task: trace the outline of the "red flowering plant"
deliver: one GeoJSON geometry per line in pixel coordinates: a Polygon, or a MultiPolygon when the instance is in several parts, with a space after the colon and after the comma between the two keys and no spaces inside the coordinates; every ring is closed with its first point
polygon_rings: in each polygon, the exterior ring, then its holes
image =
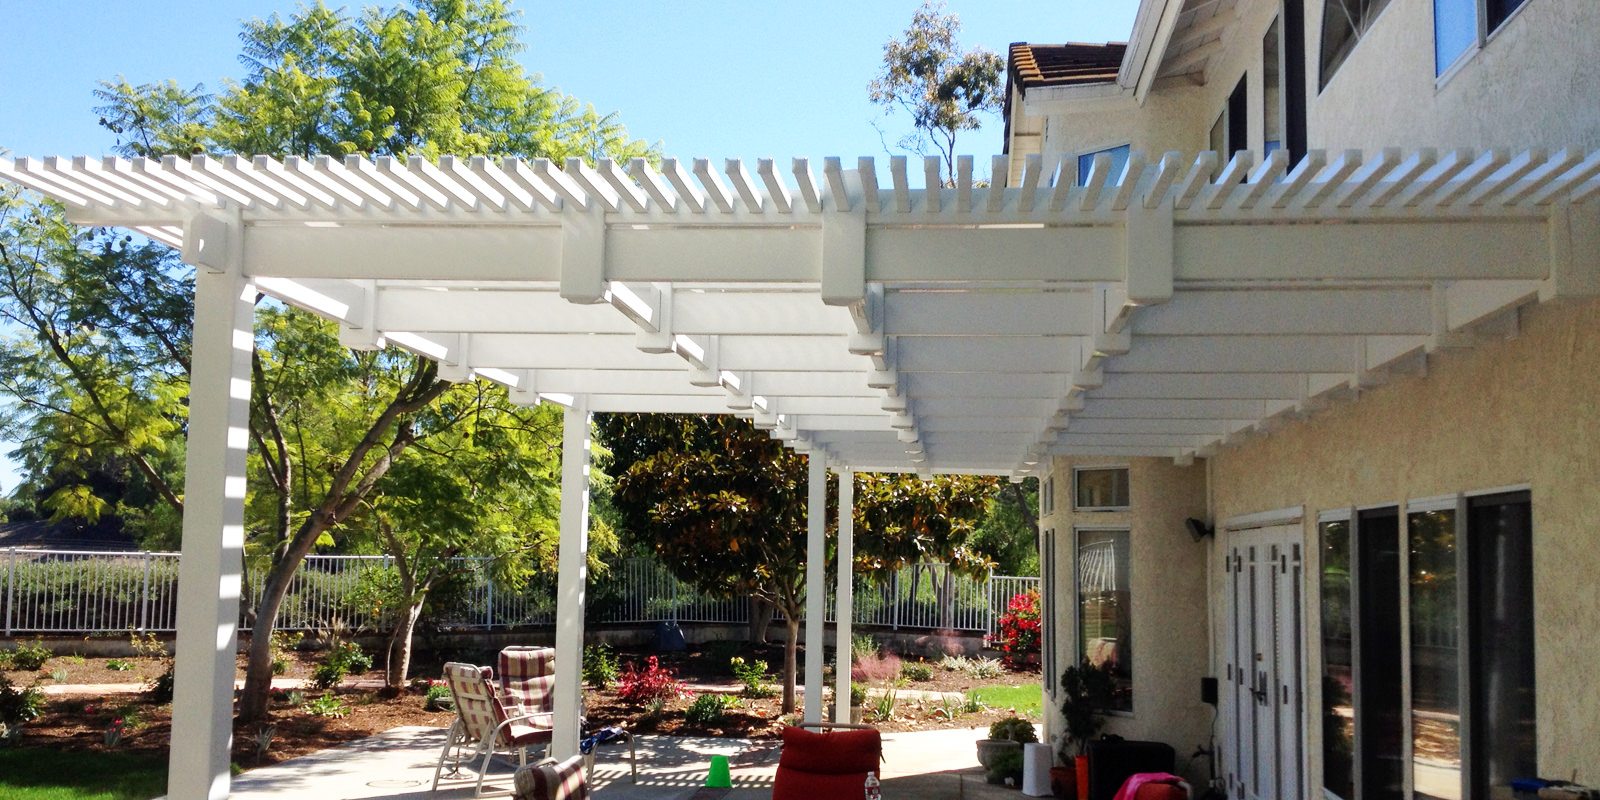
{"type": "Polygon", "coordinates": [[[1009,601],[1006,612],[998,619],[999,631],[999,648],[1002,652],[1002,659],[1009,668],[1020,668],[1036,661],[1040,652],[1042,631],[1040,608],[1040,596],[1037,589],[1015,594],[1009,601]]]}
{"type": "Polygon", "coordinates": [[[618,676],[618,696],[621,701],[632,703],[648,703],[654,701],[665,701],[693,695],[670,668],[660,665],[657,656],[648,656],[644,670],[639,670],[635,664],[629,663],[618,676]]]}

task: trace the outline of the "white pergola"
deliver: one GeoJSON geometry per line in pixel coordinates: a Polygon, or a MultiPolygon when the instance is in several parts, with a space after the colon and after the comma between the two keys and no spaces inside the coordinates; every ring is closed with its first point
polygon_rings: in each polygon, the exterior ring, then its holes
{"type": "MultiPolygon", "coordinates": [[[[577,751],[590,412],[736,413],[811,458],[809,563],[822,563],[826,468],[838,469],[841,492],[838,647],[848,654],[850,475],[854,471],[1039,475],[1051,455],[1158,456],[1186,463],[1382,381],[1390,371],[1423,369],[1430,351],[1515,332],[1518,306],[1533,300],[1600,293],[1600,202],[1600,153],[1388,150],[1287,157],[1134,155],[1119,175],[1101,155],[1080,187],[1030,155],[1013,187],[1005,155],[994,157],[989,187],[975,184],[971,157],[960,158],[954,186],[942,187],[939,161],[874,163],[757,161],[632,163],[497,159],[91,158],[0,161],[0,177],[57,198],[79,224],[124,226],[175,246],[198,268],[171,785],[174,800],[226,796],[254,299],[257,290],[341,323],[342,341],[355,349],[394,345],[439,361],[444,378],[502,382],[519,402],[554,401],[568,408],[563,469],[556,755],[577,751]]],[[[807,659],[805,716],[822,716],[821,659],[807,659]]],[[[824,575],[809,573],[807,620],[823,619],[824,575]]],[[[807,649],[822,650],[823,626],[807,624],[807,649]]],[[[840,670],[837,701],[848,705],[848,670],[840,670]]]]}

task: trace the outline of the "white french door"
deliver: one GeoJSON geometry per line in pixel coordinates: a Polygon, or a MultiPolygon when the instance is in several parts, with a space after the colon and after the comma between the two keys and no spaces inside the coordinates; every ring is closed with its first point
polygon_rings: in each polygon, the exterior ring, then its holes
{"type": "Polygon", "coordinates": [[[1301,636],[1302,578],[1301,530],[1297,524],[1231,532],[1229,536],[1225,564],[1228,604],[1225,679],[1222,683],[1224,734],[1222,745],[1223,771],[1230,796],[1250,800],[1292,800],[1303,797],[1301,759],[1303,737],[1301,636]]]}

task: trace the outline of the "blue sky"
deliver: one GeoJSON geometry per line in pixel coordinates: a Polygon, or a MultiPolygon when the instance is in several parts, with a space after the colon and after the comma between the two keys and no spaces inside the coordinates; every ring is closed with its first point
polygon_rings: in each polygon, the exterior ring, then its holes
{"type": "MultiPolygon", "coordinates": [[[[619,116],[635,136],[662,143],[667,156],[760,157],[886,156],[908,124],[902,119],[885,118],[866,98],[866,86],[881,63],[882,44],[902,31],[919,3],[915,0],[805,0],[801,2],[623,2],[619,0],[515,3],[523,13],[524,64],[547,84],[619,116]]],[[[3,0],[4,24],[0,27],[0,146],[17,155],[100,155],[115,142],[96,122],[92,92],[98,81],[122,75],[135,84],[171,78],[184,85],[219,86],[223,78],[240,76],[237,37],[241,20],[294,11],[298,3],[289,0],[3,0]]],[[[961,43],[1004,54],[1009,42],[1124,41],[1130,32],[1137,0],[949,0],[948,9],[962,17],[961,43]]],[[[1001,127],[997,119],[958,141],[959,151],[982,156],[1000,151],[1001,127]]],[[[0,494],[8,493],[18,482],[12,465],[0,455],[0,494]]]]}

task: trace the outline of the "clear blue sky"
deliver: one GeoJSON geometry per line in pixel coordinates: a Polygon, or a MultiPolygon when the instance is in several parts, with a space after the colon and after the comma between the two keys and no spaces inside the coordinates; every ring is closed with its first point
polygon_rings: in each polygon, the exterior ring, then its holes
{"type": "MultiPolygon", "coordinates": [[[[882,45],[904,29],[919,0],[804,0],[781,3],[756,0],[623,2],[619,0],[524,2],[514,4],[523,12],[524,65],[547,84],[619,116],[635,136],[662,143],[667,156],[698,157],[883,156],[907,127],[905,120],[887,119],[866,98],[866,86],[881,63],[882,45]]],[[[167,79],[214,88],[240,73],[237,37],[242,20],[295,10],[295,0],[0,0],[0,146],[17,155],[97,155],[106,153],[115,140],[96,124],[92,92],[99,80],[124,76],[134,84],[167,79]]],[[[962,17],[961,45],[1005,53],[1009,42],[1125,41],[1131,29],[1137,0],[949,0],[948,9],[962,17]]],[[[996,119],[957,144],[960,151],[982,156],[1000,151],[1001,126],[996,119]]],[[[0,494],[8,493],[18,482],[11,464],[0,454],[0,494]]],[[[354,9],[366,3],[328,4],[354,9]]]]}

